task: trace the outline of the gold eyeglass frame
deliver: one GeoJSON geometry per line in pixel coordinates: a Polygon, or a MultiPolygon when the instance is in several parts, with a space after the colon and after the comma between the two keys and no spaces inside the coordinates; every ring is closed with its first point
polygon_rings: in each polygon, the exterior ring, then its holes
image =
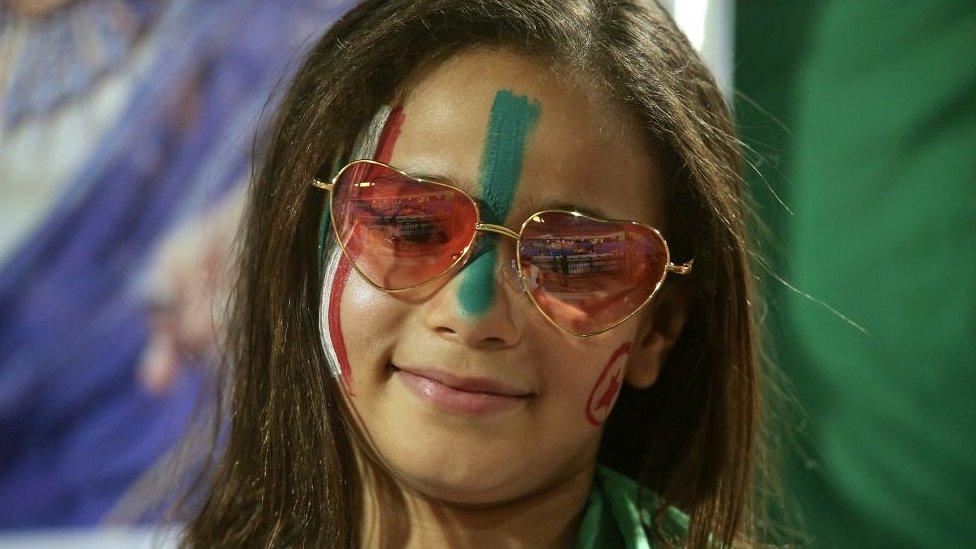
{"type": "Polygon", "coordinates": [[[378,290],[391,294],[410,291],[432,283],[451,272],[468,259],[479,232],[489,232],[512,238],[515,242],[515,252],[516,272],[525,292],[534,306],[550,324],[563,331],[578,337],[589,337],[603,333],[612,329],[631,318],[647,306],[660,289],[669,273],[684,275],[690,273],[694,263],[693,259],[681,264],[671,263],[670,251],[666,240],[657,228],[635,221],[596,218],[577,211],[556,209],[541,210],[530,215],[523,221],[518,232],[512,230],[505,226],[481,222],[481,210],[476,201],[465,191],[449,184],[416,177],[382,162],[369,159],[358,159],[347,163],[327,182],[314,178],[312,183],[314,187],[329,191],[329,215],[333,233],[342,252],[362,279],[378,290]],[[605,328],[594,332],[577,332],[559,324],[543,309],[534,296],[521,270],[520,243],[525,227],[534,217],[548,213],[563,213],[600,222],[633,224],[649,230],[658,238],[664,246],[666,266],[653,290],[640,306],[628,315],[605,328]],[[469,242],[458,256],[444,271],[423,282],[406,288],[394,289],[383,288],[372,281],[359,268],[346,249],[339,235],[334,213],[334,189],[343,173],[353,165],[372,164],[395,172],[411,180],[448,188],[461,194],[472,204],[476,213],[475,229],[469,242]]]}

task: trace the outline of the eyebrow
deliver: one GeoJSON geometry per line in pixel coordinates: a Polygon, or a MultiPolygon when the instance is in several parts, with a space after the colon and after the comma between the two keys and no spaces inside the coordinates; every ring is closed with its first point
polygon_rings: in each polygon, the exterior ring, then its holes
{"type": "MultiPolygon", "coordinates": [[[[547,210],[560,210],[575,211],[588,216],[606,220],[612,220],[617,218],[598,208],[588,208],[559,199],[540,199],[536,200],[529,200],[527,210],[530,214],[547,210]]],[[[462,189],[468,188],[473,189],[481,187],[473,181],[460,177],[417,171],[407,171],[411,176],[421,179],[443,183],[462,189]]],[[[472,196],[481,208],[485,206],[478,197],[472,196]]]]}
{"type": "Polygon", "coordinates": [[[528,204],[530,212],[537,212],[547,210],[561,210],[574,211],[585,215],[591,217],[599,218],[605,220],[609,220],[616,219],[602,210],[583,207],[578,205],[558,200],[536,200],[538,201],[529,200],[528,204]]]}

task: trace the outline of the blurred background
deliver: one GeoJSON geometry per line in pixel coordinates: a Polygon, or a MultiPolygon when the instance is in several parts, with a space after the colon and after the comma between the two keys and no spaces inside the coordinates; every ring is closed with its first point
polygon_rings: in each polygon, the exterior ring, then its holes
{"type": "MultiPolygon", "coordinates": [[[[0,0],[0,546],[147,546],[172,486],[158,484],[180,436],[197,429],[214,358],[212,333],[225,287],[223,280],[256,129],[304,51],[353,2],[336,0],[0,0]]],[[[970,2],[674,0],[663,3],[712,67],[736,114],[749,161],[743,173],[753,193],[761,260],[757,273],[766,295],[767,360],[784,373],[789,404],[775,415],[784,477],[785,511],[778,511],[789,544],[816,547],[967,547],[976,536],[976,125],[976,5],[970,2]]]]}

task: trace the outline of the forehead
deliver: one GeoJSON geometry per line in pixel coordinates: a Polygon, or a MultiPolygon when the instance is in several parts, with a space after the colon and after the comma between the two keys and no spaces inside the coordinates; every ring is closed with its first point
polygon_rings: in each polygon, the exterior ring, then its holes
{"type": "Polygon", "coordinates": [[[620,113],[604,94],[596,92],[593,86],[582,84],[529,57],[501,51],[478,50],[457,55],[418,79],[402,100],[403,121],[390,163],[404,171],[442,177],[480,198],[492,181],[486,181],[486,160],[493,151],[511,155],[520,147],[521,159],[507,221],[517,223],[533,211],[552,205],[575,206],[612,218],[632,219],[654,224],[661,223],[662,191],[657,163],[637,120],[620,113]],[[499,98],[515,98],[528,106],[532,120],[500,125],[497,119],[499,98]]]}

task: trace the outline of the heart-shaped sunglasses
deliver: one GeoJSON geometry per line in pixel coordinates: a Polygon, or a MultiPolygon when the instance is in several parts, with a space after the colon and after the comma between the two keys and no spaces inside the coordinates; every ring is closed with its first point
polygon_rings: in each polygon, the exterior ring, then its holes
{"type": "Polygon", "coordinates": [[[481,222],[481,213],[476,201],[462,190],[447,184],[414,177],[383,163],[366,159],[349,162],[328,182],[315,179],[314,186],[330,191],[330,214],[334,233],[341,249],[358,273],[375,288],[392,294],[421,287],[463,265],[470,258],[478,232],[493,233],[515,239],[515,269],[528,296],[545,318],[556,327],[582,338],[602,333],[629,319],[650,302],[669,273],[688,274],[694,263],[672,264],[667,243],[657,229],[635,221],[605,220],[566,210],[543,210],[528,216],[517,232],[501,225],[481,222]]]}

